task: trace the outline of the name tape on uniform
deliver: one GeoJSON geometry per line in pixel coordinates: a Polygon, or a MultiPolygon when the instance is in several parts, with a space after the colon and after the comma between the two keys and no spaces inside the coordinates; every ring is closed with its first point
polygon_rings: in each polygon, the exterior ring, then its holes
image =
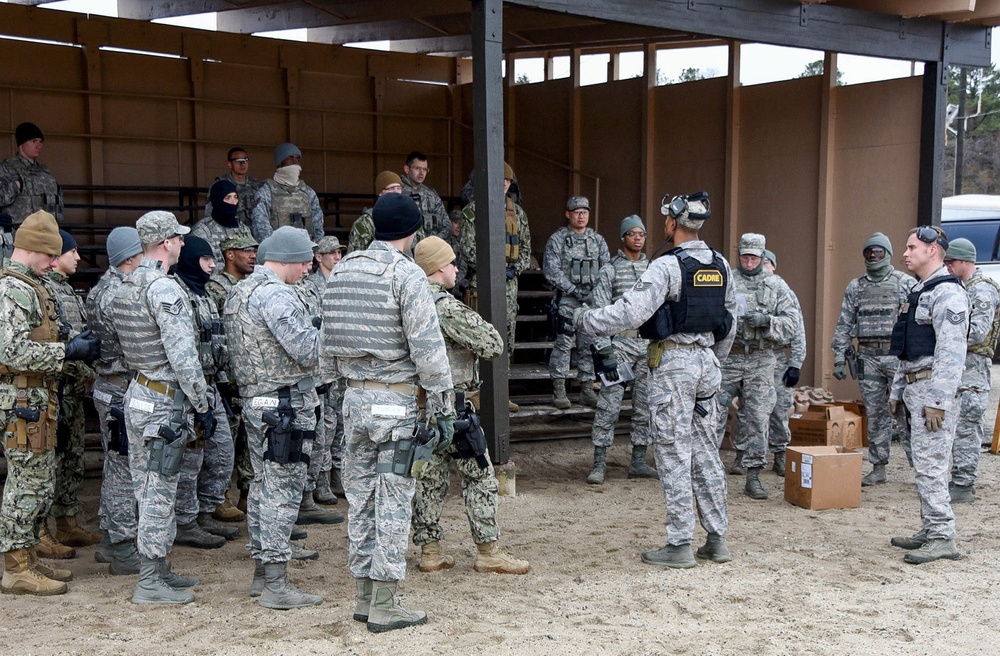
{"type": "Polygon", "coordinates": [[[406,416],[406,407],[401,405],[389,404],[374,404],[371,406],[372,416],[374,417],[389,418],[401,418],[406,416]]]}
{"type": "Polygon", "coordinates": [[[105,405],[112,405],[113,399],[112,394],[100,391],[101,390],[93,390],[92,393],[93,399],[105,405]]]}
{"type": "Polygon", "coordinates": [[[270,397],[253,397],[251,400],[251,408],[256,409],[274,409],[278,407],[279,403],[279,399],[270,397]]]}
{"type": "Polygon", "coordinates": [[[154,403],[133,398],[128,405],[132,408],[143,412],[150,413],[154,412],[155,408],[155,404],[154,403]]]}

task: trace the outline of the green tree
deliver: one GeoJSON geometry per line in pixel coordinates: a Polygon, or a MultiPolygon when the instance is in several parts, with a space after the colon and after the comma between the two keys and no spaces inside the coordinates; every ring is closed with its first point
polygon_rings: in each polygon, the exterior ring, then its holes
{"type": "Polygon", "coordinates": [[[530,84],[531,80],[527,74],[522,73],[515,78],[515,85],[530,84]]]}
{"type": "MultiPolygon", "coordinates": [[[[821,59],[808,63],[798,77],[799,79],[803,78],[823,75],[825,66],[824,64],[824,60],[821,59]]],[[[843,72],[838,69],[836,82],[837,86],[843,85],[843,72]]]]}

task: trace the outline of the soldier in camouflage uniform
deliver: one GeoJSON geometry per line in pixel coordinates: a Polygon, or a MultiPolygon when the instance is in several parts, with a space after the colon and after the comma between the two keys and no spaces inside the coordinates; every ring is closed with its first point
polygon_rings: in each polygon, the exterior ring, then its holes
{"type": "Polygon", "coordinates": [[[911,230],[907,240],[904,260],[907,270],[919,280],[902,306],[892,333],[891,353],[900,359],[889,397],[889,411],[898,418],[903,434],[900,438],[909,445],[921,510],[922,529],[912,536],[891,538],[892,545],[910,550],[903,558],[907,563],[920,564],[944,558],[953,560],[961,557],[955,545],[955,521],[948,490],[949,466],[960,408],[957,392],[965,369],[970,310],[969,297],[958,278],[949,274],[943,263],[948,246],[947,236],[939,227],[924,226],[911,230]]]}
{"type": "MultiPolygon", "coordinates": [[[[734,272],[733,285],[741,306],[733,348],[722,363],[723,379],[718,400],[723,409],[727,410],[734,396],[741,398],[733,439],[737,453],[734,465],[747,467],[745,493],[753,499],[764,500],[769,496],[759,480],[759,472],[766,466],[768,443],[768,420],[776,401],[774,382],[775,348],[791,341],[802,320],[792,293],[782,278],[772,275],[763,269],[764,235],[747,233],[741,237],[739,245],[739,268],[734,272]]],[[[717,431],[720,442],[725,429],[727,412],[719,412],[717,431]]]]}
{"type": "Polygon", "coordinates": [[[423,182],[429,172],[428,160],[426,155],[418,151],[413,151],[407,155],[406,161],[403,167],[404,175],[401,179],[403,194],[408,195],[414,200],[420,209],[423,217],[423,233],[428,236],[434,235],[443,238],[449,233],[450,225],[447,211],[438,193],[423,182]]]}
{"type": "MultiPolygon", "coordinates": [[[[317,427],[317,445],[321,440],[327,447],[318,450],[313,459],[317,467],[316,489],[314,493],[315,502],[323,504],[337,504],[337,495],[344,495],[341,475],[344,442],[342,407],[345,382],[336,370],[335,364],[320,356],[320,376],[323,383],[317,391],[321,391],[322,421],[317,427]]],[[[316,264],[315,269],[304,281],[313,288],[316,300],[321,301],[328,280],[334,267],[339,263],[346,249],[335,236],[326,236],[319,242],[314,257],[316,264]]]]}
{"type": "Polygon", "coordinates": [[[177,263],[188,227],[180,226],[172,213],[152,210],[138,219],[136,225],[143,247],[144,256],[136,270],[124,278],[113,299],[111,320],[117,327],[124,360],[135,375],[125,395],[125,414],[134,494],[138,504],[137,549],[140,555],[140,575],[131,600],[138,604],[185,604],[195,600],[190,590],[199,580],[173,574],[166,559],[176,534],[175,507],[180,467],[184,448],[200,428],[205,439],[210,439],[216,424],[207,397],[207,385],[200,364],[193,326],[194,320],[188,297],[176,279],[167,275],[166,270],[177,263]],[[191,409],[196,415],[192,426],[191,409]]]}
{"type": "MultiPolygon", "coordinates": [[[[242,422],[239,391],[234,384],[228,382],[218,384],[220,392],[227,400],[231,413],[229,417],[231,430],[234,440],[235,462],[234,466],[240,496],[237,505],[233,506],[227,493],[222,505],[217,507],[212,517],[221,521],[240,521],[244,519],[250,484],[254,474],[247,445],[245,427],[242,422]]],[[[223,255],[224,267],[217,268],[206,285],[206,291],[215,302],[220,316],[228,293],[238,282],[253,272],[257,259],[258,243],[247,229],[223,239],[220,244],[223,255]]],[[[227,374],[228,381],[234,380],[231,369],[227,374]]]]}
{"type": "MultiPolygon", "coordinates": [[[[802,309],[795,293],[791,292],[795,307],[799,320],[795,333],[790,342],[775,348],[774,386],[776,393],[776,402],[769,416],[768,437],[769,448],[774,457],[772,468],[777,475],[783,477],[785,472],[785,453],[791,438],[788,420],[793,403],[793,395],[792,390],[799,381],[802,365],[807,355],[807,344],[802,309]]],[[[777,265],[775,254],[769,250],[764,250],[764,269],[773,275],[777,265]]]]}
{"type": "Polygon", "coordinates": [[[137,511],[128,459],[128,440],[124,419],[124,397],[132,374],[124,360],[116,328],[112,321],[112,302],[124,277],[136,269],[141,259],[142,247],[137,230],[132,227],[116,227],[108,236],[106,246],[110,266],[89,293],[86,304],[90,327],[101,342],[101,353],[94,365],[96,373],[92,394],[101,429],[104,456],[99,513],[102,528],[110,549],[97,549],[94,556],[109,564],[109,573],[114,575],[137,574],[139,570],[139,558],[136,547],[137,511]]]}
{"type": "Polygon", "coordinates": [[[7,470],[0,513],[0,550],[4,555],[4,569],[0,591],[10,594],[52,595],[65,593],[72,574],[67,570],[50,568],[39,561],[36,552],[39,528],[53,501],[55,468],[56,425],[58,418],[57,390],[60,373],[67,361],[93,360],[99,352],[99,343],[86,332],[65,343],[59,342],[59,325],[55,304],[40,278],[54,266],[63,245],[55,218],[46,212],[39,211],[24,220],[14,240],[14,250],[5,269],[0,270],[0,425],[6,426],[3,447],[7,470]]]}
{"type": "Polygon", "coordinates": [[[725,413],[712,399],[721,381],[719,358],[725,358],[733,341],[733,322],[736,306],[732,274],[724,258],[699,238],[698,231],[711,214],[707,193],[665,198],[660,211],[665,215],[664,236],[679,246],[651,263],[635,285],[611,306],[578,312],[574,320],[577,329],[593,335],[613,335],[645,325],[654,336],[649,351],[650,382],[648,399],[655,459],[666,504],[666,545],[660,549],[642,553],[643,562],[675,568],[688,568],[696,565],[691,546],[694,537],[695,507],[708,536],[705,544],[697,549],[697,557],[725,563],[732,559],[726,541],[728,518],[726,475],[717,449],[722,437],[716,431],[717,416],[725,413]]]}
{"type": "MultiPolygon", "coordinates": [[[[249,165],[249,156],[245,149],[237,146],[230,149],[227,154],[227,165],[229,172],[216,178],[215,182],[227,181],[235,185],[238,198],[238,206],[237,217],[240,225],[249,231],[252,226],[252,215],[255,203],[256,194],[262,183],[256,179],[248,175],[249,165]]],[[[210,196],[204,211],[206,217],[213,217],[213,200],[210,196]]],[[[208,239],[214,250],[217,245],[208,239]]],[[[216,257],[221,263],[221,258],[216,257]]]]}
{"type": "MultiPolygon", "coordinates": [[[[349,235],[348,252],[366,249],[374,239],[374,226],[371,208],[365,208],[362,213],[352,225],[349,235]]],[[[389,171],[383,171],[377,177],[375,183],[376,194],[380,197],[389,193],[401,194],[403,187],[400,177],[396,173],[389,171]]],[[[424,236],[424,229],[422,225],[416,235],[414,243],[419,242],[424,236]]]]}
{"type": "Polygon", "coordinates": [[[549,373],[553,383],[553,405],[561,410],[571,407],[566,392],[566,381],[569,376],[572,349],[577,348],[578,379],[581,389],[579,402],[596,408],[598,398],[593,387],[595,376],[593,359],[590,350],[592,341],[587,335],[575,333],[571,322],[574,312],[585,304],[590,305],[593,301],[593,289],[600,271],[610,260],[608,247],[603,237],[588,227],[590,215],[589,199],[581,196],[573,196],[567,200],[565,215],[569,223],[556,231],[546,243],[543,259],[543,272],[549,285],[555,289],[558,317],[558,330],[549,361],[549,373]]]}
{"type": "Polygon", "coordinates": [[[463,219],[462,211],[459,209],[454,209],[449,213],[450,225],[450,229],[446,237],[443,238],[453,250],[456,254],[456,265],[458,268],[457,280],[455,286],[449,291],[452,295],[461,300],[465,297],[465,293],[468,286],[468,266],[464,258],[459,254],[460,246],[461,227],[463,219]]]}
{"type": "MultiPolygon", "coordinates": [[[[89,390],[90,382],[94,374],[93,369],[82,362],[70,362],[65,365],[59,389],[60,408],[57,433],[55,498],[49,515],[55,518],[54,540],[69,547],[84,547],[100,542],[100,536],[86,530],[77,523],[77,516],[83,508],[78,495],[84,476],[84,445],[85,421],[83,399],[89,390]]],[[[53,270],[48,273],[44,281],[51,296],[55,300],[66,339],[76,336],[87,329],[87,316],[83,301],[76,293],[67,278],[76,272],[80,258],[76,241],[67,231],[61,230],[62,252],[53,270]]]]}
{"type": "Polygon", "coordinates": [[[178,487],[176,512],[178,528],[174,543],[203,548],[216,548],[239,537],[239,528],[220,524],[213,516],[215,509],[223,504],[231,479],[234,462],[234,444],[227,413],[216,382],[228,383],[229,358],[225,333],[217,306],[206,290],[206,285],[215,269],[215,261],[210,244],[195,235],[188,235],[174,271],[190,303],[194,320],[192,326],[203,374],[208,385],[207,398],[217,425],[211,440],[195,440],[185,451],[178,487]]]}
{"type": "Polygon", "coordinates": [[[981,447],[986,440],[983,421],[990,391],[992,360],[1000,331],[1000,286],[976,266],[976,249],[971,241],[962,238],[951,241],[945,256],[945,263],[950,273],[963,281],[969,295],[970,321],[966,361],[959,390],[960,396],[959,412],[953,447],[950,494],[952,503],[971,503],[974,497],[981,447]]]}
{"type": "MultiPolygon", "coordinates": [[[[505,218],[506,303],[507,317],[507,344],[508,366],[515,346],[515,335],[517,311],[518,276],[530,266],[531,258],[531,239],[527,216],[522,208],[506,195],[514,175],[512,168],[504,162],[505,218]]],[[[459,241],[459,255],[467,262],[469,282],[464,302],[474,309],[478,309],[477,249],[475,224],[476,218],[475,203],[473,200],[462,209],[463,219],[459,241]]],[[[518,410],[518,406],[510,400],[508,409],[513,412],[518,410]]]]}
{"type": "MultiPolygon", "coordinates": [[[[496,518],[499,486],[491,463],[482,469],[475,458],[461,457],[453,446],[440,453],[435,453],[417,481],[413,505],[413,542],[421,548],[420,571],[431,572],[454,567],[454,557],[442,552],[440,542],[445,534],[439,522],[450,483],[450,464],[454,460],[462,480],[463,498],[472,535],[478,551],[474,564],[474,571],[524,575],[531,569],[528,561],[513,558],[499,547],[499,529],[496,518]]],[[[448,293],[458,276],[454,250],[439,237],[432,236],[421,242],[415,249],[415,261],[428,277],[439,321],[445,340],[456,398],[466,400],[475,407],[473,397],[478,401],[478,358],[493,359],[502,354],[503,344],[500,334],[474,311],[448,293]]]]}
{"type": "Polygon", "coordinates": [[[252,217],[252,232],[260,242],[279,227],[288,225],[305,229],[316,242],[324,236],[324,215],[315,191],[300,179],[301,169],[301,152],[295,144],[285,143],[278,146],[274,152],[274,162],[276,170],[274,176],[264,181],[257,192],[252,217]]]}
{"type": "Polygon", "coordinates": [[[281,610],[322,604],[323,597],[302,592],[287,579],[287,563],[292,556],[291,533],[299,511],[315,436],[317,399],[316,390],[320,331],[312,324],[294,287],[310,269],[314,245],[302,230],[283,225],[261,244],[261,250],[267,249],[266,261],[229,293],[223,312],[235,380],[239,387],[254,472],[247,509],[250,554],[256,563],[250,593],[264,607],[281,610]]]}
{"type": "Polygon", "coordinates": [[[4,262],[13,252],[13,247],[14,230],[12,217],[6,212],[0,212],[0,267],[4,267],[4,262]]]}
{"type": "Polygon", "coordinates": [[[227,180],[221,180],[214,183],[210,189],[209,195],[213,213],[207,215],[193,226],[191,234],[204,240],[209,244],[214,258],[218,264],[223,262],[223,255],[221,247],[221,241],[232,235],[245,232],[249,229],[240,223],[238,215],[238,206],[239,200],[237,186],[227,180]]]}
{"type": "Polygon", "coordinates": [[[381,632],[427,622],[425,612],[403,609],[396,597],[397,582],[404,578],[415,482],[408,472],[392,473],[393,456],[404,458],[418,418],[417,396],[425,394],[427,419],[436,418],[442,449],[452,442],[454,411],[449,392],[453,389],[446,349],[425,274],[404,253],[410,250],[414,233],[424,223],[419,209],[409,196],[388,194],[379,198],[373,209],[376,239],[366,250],[349,253],[333,271],[323,299],[324,358],[336,358],[338,371],[348,380],[344,401],[345,437],[344,484],[350,508],[348,566],[358,585],[354,620],[366,622],[370,631],[381,632]]]}
{"type": "Polygon", "coordinates": [[[892,267],[891,258],[893,252],[888,236],[876,231],[866,242],[863,249],[866,273],[850,282],[847,286],[831,345],[835,364],[833,376],[842,381],[847,375],[847,359],[854,337],[858,340],[857,371],[862,397],[867,410],[868,422],[869,460],[873,466],[872,471],[863,478],[862,485],[868,486],[885,483],[887,479],[885,468],[889,460],[890,444],[894,427],[892,416],[887,412],[889,392],[899,361],[896,357],[889,355],[889,343],[896,316],[915,282],[911,277],[892,267]]]}
{"type": "Polygon", "coordinates": [[[57,222],[61,222],[63,215],[63,198],[61,189],[49,169],[37,161],[42,151],[44,143],[44,135],[34,123],[26,122],[15,127],[15,134],[18,152],[0,164],[0,209],[11,215],[14,227],[21,225],[25,218],[39,210],[43,210],[54,216],[57,222]]]}
{"type": "MultiPolygon", "coordinates": [[[[658,478],[656,470],[646,464],[647,448],[651,441],[649,424],[648,387],[649,371],[647,358],[648,340],[641,338],[636,330],[625,330],[611,337],[600,336],[593,340],[597,358],[611,370],[616,369],[622,361],[628,363],[636,376],[632,385],[632,406],[630,440],[633,446],[631,463],[628,472],[628,478],[658,478]]],[[[632,215],[622,220],[620,230],[623,247],[600,272],[593,291],[592,307],[599,308],[611,305],[625,294],[648,268],[650,262],[643,251],[647,232],[639,216],[632,215]]],[[[588,484],[603,484],[606,471],[606,450],[613,444],[615,428],[621,409],[625,383],[602,385],[598,398],[592,433],[594,448],[594,466],[587,478],[588,484]]]]}

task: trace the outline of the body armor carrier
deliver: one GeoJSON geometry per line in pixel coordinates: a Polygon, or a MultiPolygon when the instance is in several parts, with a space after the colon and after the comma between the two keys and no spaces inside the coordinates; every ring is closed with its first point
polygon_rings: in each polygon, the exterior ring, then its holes
{"type": "Polygon", "coordinates": [[[271,193],[271,222],[274,229],[288,225],[304,229],[311,235],[315,234],[310,200],[305,183],[300,180],[295,187],[290,187],[280,184],[272,179],[267,179],[264,184],[268,186],[271,193]]]}
{"type": "Polygon", "coordinates": [[[713,250],[713,262],[705,265],[681,248],[674,248],[666,254],[676,256],[681,269],[683,284],[677,301],[667,301],[638,329],[641,337],[658,341],[680,333],[712,333],[717,342],[726,336],[732,324],[732,317],[725,307],[725,293],[728,282],[725,265],[721,255],[713,250]]]}
{"type": "MultiPolygon", "coordinates": [[[[746,313],[751,314],[757,312],[772,314],[777,304],[776,278],[763,272],[753,276],[737,274],[736,278],[737,292],[744,294],[746,305],[746,313]]],[[[736,336],[737,342],[762,349],[767,348],[779,348],[783,346],[766,337],[767,328],[752,327],[745,321],[740,321],[736,336]]]]}
{"type": "MultiPolygon", "coordinates": [[[[123,280],[113,303],[115,321],[123,354],[129,367],[137,372],[150,372],[170,365],[164,347],[159,327],[148,304],[147,296],[150,286],[160,279],[168,277],[161,268],[146,265],[147,260],[143,260],[143,264],[123,280]]],[[[173,280],[169,283],[177,285],[173,280]]]]}
{"type": "MultiPolygon", "coordinates": [[[[1000,337],[1000,308],[996,308],[994,312],[993,321],[990,330],[983,341],[978,344],[968,346],[968,351],[980,355],[992,358],[995,352],[996,346],[1000,337]]],[[[1000,295],[1000,285],[990,278],[984,275],[979,275],[970,279],[967,284],[967,289],[969,290],[978,285],[990,285],[996,290],[998,295],[1000,295]]]]}
{"type": "Polygon", "coordinates": [[[267,326],[252,321],[249,312],[249,299],[261,286],[285,284],[262,273],[255,272],[246,278],[243,283],[235,286],[227,298],[222,315],[234,381],[239,387],[241,397],[253,397],[271,393],[283,387],[296,386],[299,382],[312,376],[314,372],[302,366],[289,356],[267,326]]]}
{"type": "MultiPolygon", "coordinates": [[[[28,336],[31,341],[42,343],[50,343],[59,341],[59,318],[54,300],[45,287],[41,282],[12,269],[5,268],[0,270],[0,279],[7,276],[14,278],[29,286],[39,299],[39,303],[42,310],[42,320],[40,324],[32,329],[28,336]]],[[[5,364],[0,364],[0,375],[9,375],[21,373],[31,373],[11,370],[5,364]]]]}
{"type": "Polygon", "coordinates": [[[508,263],[517,263],[520,251],[519,234],[519,224],[515,204],[508,196],[505,200],[505,261],[508,263]]]}
{"type": "Polygon", "coordinates": [[[571,230],[565,239],[565,252],[579,251],[578,244],[582,243],[583,249],[583,257],[573,256],[566,263],[564,259],[564,266],[568,265],[567,275],[574,285],[590,288],[595,284],[600,269],[598,258],[599,250],[593,230],[587,229],[582,238],[578,240],[574,238],[574,234],[571,230]]]}
{"type": "Polygon", "coordinates": [[[909,294],[906,302],[902,307],[892,331],[891,344],[889,355],[897,356],[901,361],[912,361],[924,356],[933,356],[936,344],[936,335],[932,323],[920,324],[916,322],[915,315],[921,294],[930,290],[942,283],[953,283],[961,285],[961,281],[953,275],[946,275],[930,281],[920,290],[909,294]]]}
{"type": "Polygon", "coordinates": [[[226,343],[225,330],[215,304],[209,296],[189,293],[195,324],[194,328],[198,337],[196,342],[199,358],[205,376],[215,375],[219,370],[225,370],[228,358],[226,343]]]}
{"type": "Polygon", "coordinates": [[[108,269],[91,292],[87,300],[87,308],[89,316],[88,325],[93,331],[94,335],[101,340],[101,351],[99,359],[94,364],[95,371],[101,376],[118,375],[128,375],[129,373],[117,335],[111,324],[110,320],[100,308],[109,293],[112,299],[116,291],[120,286],[123,275],[114,267],[108,269]]]}
{"type": "MultiPolygon", "coordinates": [[[[456,389],[470,390],[478,388],[477,358],[473,352],[458,345],[445,335],[445,341],[447,353],[452,375],[453,384],[456,389]]],[[[453,298],[448,291],[440,290],[434,293],[435,307],[439,303],[453,298]]]]}
{"type": "Polygon", "coordinates": [[[857,337],[859,342],[872,341],[884,341],[890,337],[899,311],[901,282],[904,274],[894,270],[879,282],[873,282],[866,276],[858,277],[857,337]]]}

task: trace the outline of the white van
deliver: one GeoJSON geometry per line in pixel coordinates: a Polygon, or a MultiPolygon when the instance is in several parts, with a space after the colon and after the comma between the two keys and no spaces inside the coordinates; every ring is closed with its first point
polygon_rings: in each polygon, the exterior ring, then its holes
{"type": "Polygon", "coordinates": [[[1000,257],[997,252],[1000,247],[1000,195],[968,194],[944,198],[942,202],[941,225],[950,240],[962,237],[968,239],[975,245],[977,253],[977,265],[988,275],[996,281],[1000,283],[1000,257]]]}

